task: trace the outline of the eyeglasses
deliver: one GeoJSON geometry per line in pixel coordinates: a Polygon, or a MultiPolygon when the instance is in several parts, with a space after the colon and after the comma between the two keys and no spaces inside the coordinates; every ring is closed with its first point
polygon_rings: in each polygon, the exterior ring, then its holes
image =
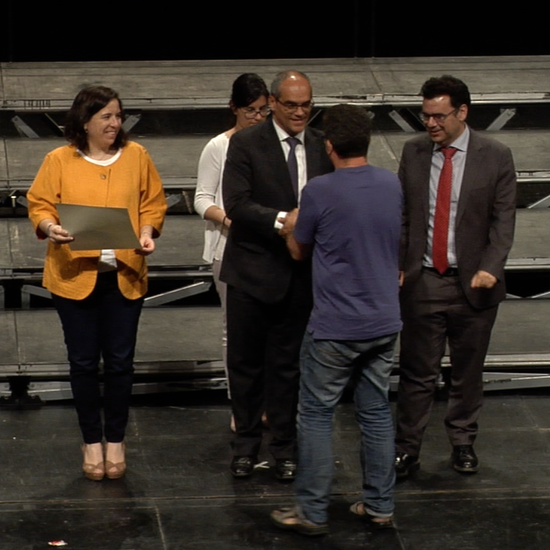
{"type": "Polygon", "coordinates": [[[314,106],[314,102],[310,101],[302,103],[286,102],[282,102],[277,98],[275,98],[278,103],[282,105],[284,109],[290,113],[295,113],[300,107],[304,111],[309,111],[314,106]]]}
{"type": "Polygon", "coordinates": [[[434,114],[430,114],[422,112],[419,113],[419,118],[423,123],[427,123],[431,118],[438,124],[442,123],[450,116],[459,112],[459,107],[450,112],[446,114],[438,113],[434,114]]]}
{"type": "Polygon", "coordinates": [[[255,109],[251,107],[243,107],[242,110],[244,115],[246,119],[251,119],[255,118],[258,114],[263,118],[267,117],[269,115],[270,111],[270,110],[269,106],[265,106],[259,109],[255,109]]]}

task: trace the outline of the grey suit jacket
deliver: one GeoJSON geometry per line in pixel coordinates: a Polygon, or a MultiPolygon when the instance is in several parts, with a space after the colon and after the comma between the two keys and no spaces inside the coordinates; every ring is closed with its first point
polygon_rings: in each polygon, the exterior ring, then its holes
{"type": "MultiPolygon", "coordinates": [[[[504,265],[513,240],[516,204],[516,177],[511,151],[501,143],[471,131],[457,213],[455,235],[458,273],[465,295],[472,306],[479,309],[493,307],[505,298],[504,265]],[[499,280],[493,289],[472,289],[470,285],[472,277],[479,270],[487,271],[499,280]]],[[[433,143],[426,134],[407,141],[404,147],[399,170],[399,177],[403,185],[405,200],[405,208],[401,252],[401,266],[406,275],[402,291],[405,295],[415,290],[415,285],[422,267],[422,259],[427,245],[429,208],[429,183],[433,143]]]]}
{"type": "MultiPolygon", "coordinates": [[[[241,130],[232,137],[229,146],[222,184],[224,204],[228,216],[232,222],[222,264],[221,279],[266,303],[275,303],[285,296],[292,278],[299,279],[304,286],[304,291],[310,291],[310,262],[297,262],[291,259],[283,238],[279,236],[274,226],[277,215],[280,211],[289,211],[297,207],[297,201],[293,191],[289,173],[282,148],[270,117],[264,124],[241,130]]],[[[307,128],[304,137],[306,153],[308,179],[332,171],[333,167],[326,154],[322,134],[315,129],[307,128]]]]}

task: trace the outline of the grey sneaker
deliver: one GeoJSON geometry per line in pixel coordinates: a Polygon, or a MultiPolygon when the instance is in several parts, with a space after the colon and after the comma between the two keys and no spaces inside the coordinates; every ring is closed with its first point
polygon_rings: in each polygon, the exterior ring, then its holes
{"type": "Polygon", "coordinates": [[[327,524],[317,524],[308,520],[294,507],[289,507],[278,509],[273,511],[270,516],[274,524],[278,527],[285,530],[292,530],[304,535],[311,536],[318,536],[327,534],[329,532],[327,524]]]}

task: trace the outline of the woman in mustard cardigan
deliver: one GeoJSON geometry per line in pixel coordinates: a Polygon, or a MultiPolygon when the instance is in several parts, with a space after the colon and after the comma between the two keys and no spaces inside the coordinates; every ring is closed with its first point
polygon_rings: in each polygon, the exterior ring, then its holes
{"type": "Polygon", "coordinates": [[[70,366],[71,386],[83,439],[83,471],[89,479],[100,480],[105,476],[112,479],[122,477],[126,468],[124,438],[128,417],[133,377],[133,362],[139,317],[147,287],[147,269],[145,257],[155,250],[154,238],[160,235],[166,209],[166,204],[160,177],[146,150],[136,143],[128,141],[122,128],[123,110],[117,93],[109,88],[97,86],[83,89],[76,97],[67,117],[65,135],[70,144],[56,149],[47,155],[28,193],[29,215],[38,237],[49,240],[44,269],[43,285],[50,291],[62,323],[70,366]],[[126,208],[142,247],[136,250],[100,250],[72,251],[69,244],[75,239],[61,226],[56,207],[57,203],[126,208]],[[99,378],[100,356],[104,366],[104,419],[102,423],[99,378]]]}

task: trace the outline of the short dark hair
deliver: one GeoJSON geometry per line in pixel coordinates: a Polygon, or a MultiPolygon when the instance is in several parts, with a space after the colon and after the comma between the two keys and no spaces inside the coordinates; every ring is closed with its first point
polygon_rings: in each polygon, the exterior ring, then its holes
{"type": "Polygon", "coordinates": [[[264,80],[258,75],[254,73],[243,73],[233,82],[230,103],[234,108],[243,108],[248,106],[262,96],[268,98],[269,94],[264,80]]]}
{"type": "MultiPolygon", "coordinates": [[[[84,126],[94,115],[108,105],[109,102],[115,99],[119,102],[120,108],[123,114],[123,106],[117,92],[110,88],[102,86],[91,86],[82,89],[75,98],[67,116],[64,131],[64,135],[69,142],[80,150],[85,151],[88,145],[87,135],[84,126]]],[[[126,144],[127,138],[126,134],[122,128],[120,128],[113,146],[118,149],[126,144]]]]}
{"type": "Polygon", "coordinates": [[[371,118],[365,109],[357,106],[345,104],[340,104],[327,109],[323,118],[323,123],[325,136],[331,143],[335,151],[339,157],[344,158],[364,157],[367,154],[371,137],[371,118]]]}
{"type": "Polygon", "coordinates": [[[425,99],[432,99],[439,96],[448,95],[452,106],[457,109],[463,105],[470,106],[471,101],[469,89],[463,81],[450,75],[443,75],[440,77],[435,77],[431,78],[424,83],[419,94],[425,99]]]}
{"type": "Polygon", "coordinates": [[[287,70],[278,73],[272,82],[270,90],[272,96],[276,98],[280,97],[280,88],[282,83],[286,80],[292,76],[298,76],[303,78],[311,85],[309,78],[305,73],[299,71],[293,70],[287,70]]]}

